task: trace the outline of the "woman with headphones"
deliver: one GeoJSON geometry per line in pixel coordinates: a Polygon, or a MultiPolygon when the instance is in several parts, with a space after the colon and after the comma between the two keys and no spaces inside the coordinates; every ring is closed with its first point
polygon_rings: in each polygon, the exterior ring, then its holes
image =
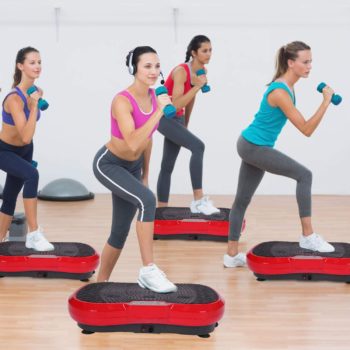
{"type": "Polygon", "coordinates": [[[153,233],[156,205],[155,195],[147,187],[148,167],[152,144],[152,135],[155,131],[163,114],[163,109],[166,105],[171,103],[169,96],[165,94],[156,97],[154,90],[149,87],[155,84],[160,74],[160,65],[158,56],[155,50],[148,46],[138,46],[127,55],[126,61],[129,71],[134,77],[133,83],[114,97],[111,108],[111,140],[97,152],[93,164],[94,173],[97,179],[112,192],[112,199],[113,211],[111,232],[107,242],[102,252],[100,269],[97,278],[98,282],[107,281],[120,255],[127,237],[133,217],[138,209],[136,228],[143,266],[139,272],[138,282],[140,286],[161,293],[175,292],[177,288],[155,264],[153,256],[153,233]]]}
{"type": "Polygon", "coordinates": [[[206,74],[197,76],[196,72],[204,67],[210,60],[212,49],[209,38],[203,35],[198,35],[193,38],[189,44],[187,49],[185,63],[179,65],[172,70],[165,83],[169,93],[172,97],[172,101],[177,110],[177,116],[171,119],[161,118],[158,130],[164,137],[163,156],[157,184],[158,207],[164,207],[168,206],[170,189],[171,177],[179,151],[183,147],[191,151],[190,168],[190,173],[194,199],[191,203],[190,208],[192,213],[201,213],[208,215],[220,212],[203,193],[202,185],[203,159],[205,144],[187,129],[195,100],[196,95],[207,82],[206,74]]]}

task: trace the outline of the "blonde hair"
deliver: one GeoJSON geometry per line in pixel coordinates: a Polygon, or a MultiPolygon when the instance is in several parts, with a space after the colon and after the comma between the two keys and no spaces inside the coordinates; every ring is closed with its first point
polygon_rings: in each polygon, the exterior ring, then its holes
{"type": "Polygon", "coordinates": [[[275,69],[275,73],[272,79],[272,83],[274,81],[280,77],[287,71],[288,67],[288,61],[289,59],[294,60],[298,57],[298,52],[301,51],[305,50],[309,50],[312,48],[303,42],[299,41],[296,41],[289,43],[286,45],[281,47],[278,51],[276,57],[275,69]]]}

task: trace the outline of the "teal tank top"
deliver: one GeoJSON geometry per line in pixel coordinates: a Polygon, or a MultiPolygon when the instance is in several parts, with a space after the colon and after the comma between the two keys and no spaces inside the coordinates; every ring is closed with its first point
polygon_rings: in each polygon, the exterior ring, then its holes
{"type": "Polygon", "coordinates": [[[256,114],[252,123],[247,128],[242,131],[242,136],[248,141],[256,145],[273,147],[282,129],[287,122],[287,118],[283,112],[279,107],[273,107],[269,104],[267,99],[269,94],[276,89],[282,89],[288,92],[295,106],[295,97],[288,86],[283,82],[271,82],[263,96],[259,111],[256,114]]]}

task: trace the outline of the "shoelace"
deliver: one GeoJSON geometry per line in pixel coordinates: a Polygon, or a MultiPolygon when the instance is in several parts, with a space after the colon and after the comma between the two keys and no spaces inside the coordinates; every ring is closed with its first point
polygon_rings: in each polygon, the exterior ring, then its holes
{"type": "Polygon", "coordinates": [[[152,273],[157,272],[155,273],[161,274],[165,276],[165,273],[160,269],[159,269],[157,265],[153,264],[154,265],[147,266],[153,268],[151,269],[146,273],[152,273]]]}
{"type": "Polygon", "coordinates": [[[201,201],[201,202],[205,203],[209,202],[209,197],[208,196],[204,196],[201,201]]]}
{"type": "Polygon", "coordinates": [[[158,268],[155,268],[156,271],[158,275],[160,275],[164,277],[166,277],[166,275],[163,271],[158,268]]]}
{"type": "Polygon", "coordinates": [[[38,230],[34,237],[33,238],[34,241],[37,242],[41,240],[43,240],[47,241],[43,234],[40,230],[39,228],[38,230]]]}
{"type": "Polygon", "coordinates": [[[238,259],[241,264],[245,264],[246,262],[246,260],[242,257],[240,256],[238,259]]]}
{"type": "Polygon", "coordinates": [[[316,234],[314,239],[311,242],[311,246],[314,250],[315,249],[319,248],[319,246],[324,244],[326,242],[317,234],[316,234]]]}
{"type": "Polygon", "coordinates": [[[316,237],[316,241],[320,244],[325,245],[323,244],[327,244],[327,243],[322,237],[317,234],[316,237]]]}
{"type": "Polygon", "coordinates": [[[213,203],[210,199],[209,201],[209,198],[210,197],[206,196],[202,198],[201,203],[204,204],[213,205],[213,203]]]}

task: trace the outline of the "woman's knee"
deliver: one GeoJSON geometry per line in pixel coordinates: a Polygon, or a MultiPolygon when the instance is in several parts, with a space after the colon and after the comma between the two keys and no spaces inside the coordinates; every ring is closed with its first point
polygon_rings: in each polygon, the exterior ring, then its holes
{"type": "Polygon", "coordinates": [[[16,205],[16,199],[12,198],[7,198],[3,197],[3,201],[1,207],[1,212],[7,215],[13,216],[15,211],[16,205]]]}
{"type": "Polygon", "coordinates": [[[35,183],[39,181],[39,173],[37,169],[33,167],[33,169],[32,169],[24,175],[24,180],[25,184],[27,182],[35,183]]]}
{"type": "Polygon", "coordinates": [[[299,181],[310,185],[312,184],[312,180],[313,176],[312,172],[307,168],[303,168],[300,176],[300,180],[299,181]]]}
{"type": "Polygon", "coordinates": [[[24,182],[23,193],[23,197],[26,198],[34,198],[38,195],[37,194],[39,179],[39,172],[34,168],[26,177],[25,181],[24,182]]]}
{"type": "Polygon", "coordinates": [[[145,209],[147,209],[146,208],[151,210],[155,209],[156,205],[156,198],[152,191],[148,190],[147,193],[142,199],[143,204],[145,209]]]}
{"type": "Polygon", "coordinates": [[[118,231],[114,230],[116,231],[112,231],[107,241],[109,245],[110,245],[114,248],[119,249],[123,249],[124,246],[128,235],[129,230],[125,231],[118,231]]]}
{"type": "Polygon", "coordinates": [[[205,145],[200,139],[196,139],[196,140],[193,144],[191,149],[192,153],[201,154],[203,154],[205,150],[205,145]]]}
{"type": "Polygon", "coordinates": [[[154,221],[155,214],[156,208],[156,198],[154,194],[149,190],[148,190],[141,199],[141,202],[138,207],[139,207],[139,211],[138,220],[141,221],[149,222],[154,221]]]}

